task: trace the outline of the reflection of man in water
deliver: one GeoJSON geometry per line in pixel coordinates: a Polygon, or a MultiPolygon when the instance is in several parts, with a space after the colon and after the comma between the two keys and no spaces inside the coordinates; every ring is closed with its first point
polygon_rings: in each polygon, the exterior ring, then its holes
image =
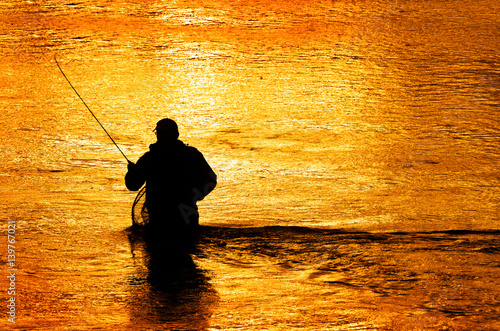
{"type": "Polygon", "coordinates": [[[216,187],[216,175],[208,164],[203,156],[196,148],[188,146],[178,139],[179,134],[177,125],[172,119],[163,119],[158,122],[155,130],[157,137],[157,142],[150,145],[150,151],[146,152],[136,163],[129,163],[125,179],[126,187],[132,191],[139,190],[146,182],[146,205],[150,217],[148,228],[154,234],[165,235],[173,239],[180,239],[183,235],[188,234],[198,227],[198,209],[196,203],[201,200],[216,187]]]}

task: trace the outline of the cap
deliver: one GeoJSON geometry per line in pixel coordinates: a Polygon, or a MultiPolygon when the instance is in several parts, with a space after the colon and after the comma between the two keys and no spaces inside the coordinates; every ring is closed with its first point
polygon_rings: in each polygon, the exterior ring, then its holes
{"type": "Polygon", "coordinates": [[[176,122],[171,119],[167,118],[159,120],[154,131],[160,131],[176,133],[178,134],[178,127],[176,123],[176,122]]]}

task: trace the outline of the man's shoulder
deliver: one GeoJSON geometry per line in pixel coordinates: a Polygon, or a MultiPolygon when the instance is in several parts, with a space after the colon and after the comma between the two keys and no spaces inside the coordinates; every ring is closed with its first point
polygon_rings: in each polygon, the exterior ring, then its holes
{"type": "Polygon", "coordinates": [[[176,158],[177,157],[198,158],[203,157],[202,153],[198,149],[183,142],[179,140],[174,144],[168,145],[164,145],[154,144],[150,145],[150,150],[143,155],[140,159],[142,159],[147,162],[147,161],[159,158],[170,157],[176,158]]]}
{"type": "Polygon", "coordinates": [[[201,154],[201,152],[196,148],[192,146],[185,144],[184,147],[186,152],[191,153],[196,153],[201,154]]]}
{"type": "Polygon", "coordinates": [[[151,151],[147,151],[138,159],[137,163],[139,166],[143,166],[151,159],[152,155],[151,151]]]}
{"type": "Polygon", "coordinates": [[[177,143],[177,150],[179,150],[183,152],[183,153],[194,154],[200,153],[197,148],[194,147],[180,140],[178,140],[177,143]]]}
{"type": "Polygon", "coordinates": [[[183,155],[185,159],[189,162],[193,164],[200,165],[205,165],[206,161],[204,155],[196,148],[192,146],[186,145],[185,144],[183,155]]]}

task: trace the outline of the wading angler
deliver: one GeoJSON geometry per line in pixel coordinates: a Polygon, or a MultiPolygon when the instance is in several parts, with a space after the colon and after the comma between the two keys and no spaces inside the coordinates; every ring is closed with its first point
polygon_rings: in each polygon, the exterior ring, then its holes
{"type": "Polygon", "coordinates": [[[215,188],[217,180],[216,175],[203,156],[196,148],[188,146],[178,139],[179,135],[177,123],[171,119],[166,118],[159,121],[154,131],[157,137],[157,142],[150,145],[150,150],[143,155],[136,164],[129,162],[128,171],[125,177],[126,187],[132,191],[138,190],[146,183],[146,198],[145,205],[149,214],[149,221],[145,228],[149,233],[171,244],[176,245],[189,238],[198,231],[199,223],[199,218],[197,202],[201,200],[215,188]]]}

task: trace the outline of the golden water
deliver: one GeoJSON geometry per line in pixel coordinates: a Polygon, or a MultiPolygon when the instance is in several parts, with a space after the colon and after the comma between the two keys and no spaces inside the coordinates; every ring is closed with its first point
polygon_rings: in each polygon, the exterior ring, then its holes
{"type": "Polygon", "coordinates": [[[55,0],[51,1],[0,1],[0,176],[3,272],[8,275],[8,221],[16,224],[16,324],[7,320],[8,278],[1,276],[2,329],[215,330],[423,330],[500,330],[499,255],[499,176],[500,4],[495,0],[463,1],[356,1],[153,1],[55,0]],[[53,60],[55,55],[70,80],[128,157],[135,161],[155,139],[152,130],[157,120],[168,116],[178,121],[182,140],[200,149],[219,176],[218,188],[199,205],[205,233],[194,260],[197,267],[180,283],[158,288],[148,281],[148,253],[142,242],[130,236],[130,208],[135,195],[123,186],[126,162],[65,81],[53,60]]]}

